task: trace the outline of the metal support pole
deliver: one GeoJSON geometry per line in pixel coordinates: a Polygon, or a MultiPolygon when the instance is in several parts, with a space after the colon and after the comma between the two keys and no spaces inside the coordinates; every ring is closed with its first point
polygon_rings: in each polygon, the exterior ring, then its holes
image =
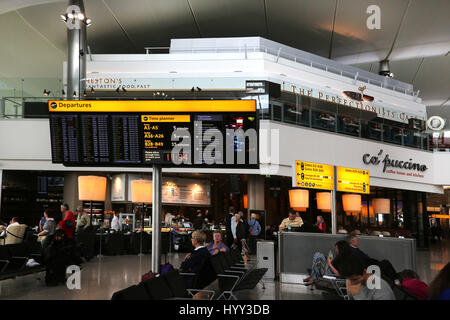
{"type": "Polygon", "coordinates": [[[156,165],[153,166],[152,183],[153,192],[152,209],[152,272],[159,272],[160,263],[161,257],[160,258],[161,246],[161,188],[161,167],[156,165]]]}
{"type": "MultiPolygon", "coordinates": [[[[67,73],[67,96],[72,98],[73,92],[76,92],[77,98],[82,99],[84,91],[86,87],[86,81],[81,79],[86,79],[86,57],[87,53],[86,38],[86,23],[80,22],[77,28],[67,29],[68,56],[67,73]]],[[[69,6],[77,6],[82,13],[86,16],[83,0],[69,0],[69,6]]]]}
{"type": "Polygon", "coordinates": [[[337,232],[337,210],[336,206],[337,180],[337,171],[336,166],[333,166],[333,184],[334,184],[332,192],[331,190],[332,203],[331,222],[332,230],[332,234],[336,234],[337,232]]]}
{"type": "Polygon", "coordinates": [[[143,246],[143,236],[145,224],[144,220],[145,218],[145,205],[143,202],[142,206],[141,217],[141,224],[140,241],[140,254],[139,252],[138,256],[143,256],[143,250],[142,252],[143,246]]]}

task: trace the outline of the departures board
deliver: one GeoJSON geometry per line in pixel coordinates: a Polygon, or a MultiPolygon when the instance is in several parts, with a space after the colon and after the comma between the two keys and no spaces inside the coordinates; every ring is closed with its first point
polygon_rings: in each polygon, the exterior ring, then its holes
{"type": "Polygon", "coordinates": [[[86,101],[58,101],[50,100],[49,111],[52,154],[52,162],[72,166],[150,166],[156,164],[166,166],[198,166],[252,168],[258,168],[258,122],[256,116],[256,105],[254,100],[212,100],[130,101],[86,101]],[[242,139],[236,135],[227,140],[227,135],[243,132],[247,135],[242,139]],[[181,151],[172,153],[173,147],[178,147],[181,151]],[[220,137],[216,134],[212,138],[210,132],[221,133],[220,137]],[[245,154],[244,162],[240,157],[245,154]],[[250,137],[255,138],[251,144],[250,137]],[[230,158],[230,151],[234,154],[230,158]]]}

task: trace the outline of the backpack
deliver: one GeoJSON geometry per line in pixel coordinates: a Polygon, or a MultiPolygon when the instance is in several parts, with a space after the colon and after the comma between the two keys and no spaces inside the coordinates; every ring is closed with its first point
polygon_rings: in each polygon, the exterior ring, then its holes
{"type": "Polygon", "coordinates": [[[151,271],[142,275],[141,277],[141,281],[144,281],[158,277],[161,275],[173,270],[174,270],[174,266],[169,263],[165,263],[167,264],[161,265],[160,266],[159,271],[160,269],[160,273],[155,273],[151,271]]]}

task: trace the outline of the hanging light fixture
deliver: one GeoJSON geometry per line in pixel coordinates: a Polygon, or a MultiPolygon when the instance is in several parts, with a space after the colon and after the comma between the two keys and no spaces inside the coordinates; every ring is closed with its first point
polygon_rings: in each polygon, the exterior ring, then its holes
{"type": "Polygon", "coordinates": [[[75,90],[73,93],[73,97],[76,97],[77,95],[75,90]]]}
{"type": "Polygon", "coordinates": [[[351,213],[355,212],[357,213],[361,212],[361,195],[357,194],[343,194],[342,196],[343,208],[345,212],[351,212],[351,213]]]}
{"type": "Polygon", "coordinates": [[[386,198],[375,198],[377,199],[373,199],[373,209],[375,214],[390,214],[390,199],[386,198]]]}
{"type": "Polygon", "coordinates": [[[248,194],[244,194],[243,197],[243,199],[244,209],[248,209],[248,194]]]}
{"type": "Polygon", "coordinates": [[[325,212],[331,212],[331,193],[329,192],[318,192],[317,194],[316,192],[317,204],[317,208],[325,212]]]}
{"type": "Polygon", "coordinates": [[[309,191],[304,189],[292,189],[290,190],[289,191],[289,197],[290,207],[293,208],[308,208],[309,206],[309,191]]]}
{"type": "Polygon", "coordinates": [[[50,90],[46,91],[48,90],[44,89],[43,94],[45,96],[50,96],[48,95],[52,92],[50,90]]]}
{"type": "Polygon", "coordinates": [[[96,176],[78,176],[78,185],[79,201],[105,201],[106,187],[106,181],[107,181],[106,177],[96,176]]]}
{"type": "Polygon", "coordinates": [[[95,92],[95,90],[93,86],[91,86],[90,92],[93,93],[95,92]]]}
{"type": "Polygon", "coordinates": [[[142,203],[151,204],[152,202],[152,180],[139,179],[131,181],[131,188],[132,202],[135,203],[142,203]]]}

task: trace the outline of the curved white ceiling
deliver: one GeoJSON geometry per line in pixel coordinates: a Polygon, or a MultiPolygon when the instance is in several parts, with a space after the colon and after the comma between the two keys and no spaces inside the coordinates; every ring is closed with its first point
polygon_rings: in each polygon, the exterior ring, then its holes
{"type": "MultiPolygon", "coordinates": [[[[144,46],[168,46],[171,38],[253,36],[261,36],[294,47],[374,72],[378,72],[378,62],[386,57],[390,51],[391,69],[399,80],[413,84],[425,103],[436,105],[447,102],[450,95],[450,20],[448,16],[450,1],[445,0],[294,0],[116,0],[84,0],[87,16],[93,19],[93,24],[88,30],[88,42],[92,53],[144,53],[144,46]],[[381,30],[369,30],[366,25],[368,5],[377,4],[381,10],[381,30]]],[[[0,78],[39,77],[56,78],[62,74],[62,63],[66,58],[66,28],[58,17],[67,7],[68,0],[1,0],[0,5],[0,39],[2,46],[0,61],[4,62],[0,71],[0,78]]]]}

